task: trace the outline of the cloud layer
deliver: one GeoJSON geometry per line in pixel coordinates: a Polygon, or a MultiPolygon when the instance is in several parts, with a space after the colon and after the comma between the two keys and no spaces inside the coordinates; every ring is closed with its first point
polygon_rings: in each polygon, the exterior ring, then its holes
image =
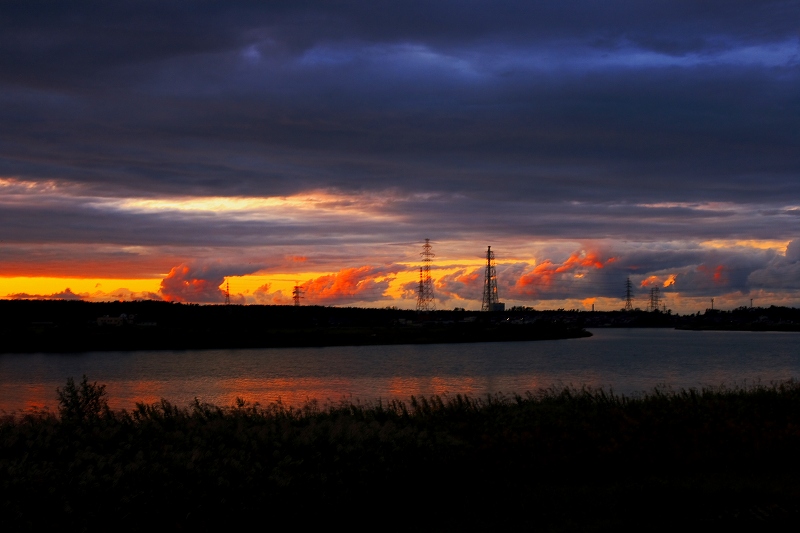
{"type": "MultiPolygon", "coordinates": [[[[504,293],[518,299],[616,297],[629,273],[640,284],[653,275],[664,291],[699,298],[718,291],[792,299],[798,283],[798,246],[782,247],[800,234],[800,1],[743,0],[735,2],[628,1],[551,3],[521,1],[384,3],[303,1],[101,2],[7,2],[0,25],[0,276],[159,278],[164,299],[220,302],[219,282],[238,273],[313,271],[306,296],[325,303],[378,302],[392,283],[363,265],[410,264],[419,259],[413,243],[432,237],[452,267],[438,280],[440,293],[456,300],[476,291],[474,266],[458,268],[491,243],[513,260],[498,269],[508,276],[504,293]],[[601,264],[579,264],[595,252],[601,264]],[[302,268],[289,258],[306,257],[302,268]]],[[[247,297],[272,302],[288,296],[272,287],[247,297]]]]}

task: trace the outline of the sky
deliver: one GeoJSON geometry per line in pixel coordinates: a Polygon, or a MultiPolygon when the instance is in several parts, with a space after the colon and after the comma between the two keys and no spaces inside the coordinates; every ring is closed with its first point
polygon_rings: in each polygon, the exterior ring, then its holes
{"type": "Polygon", "coordinates": [[[436,1],[77,1],[47,2],[29,0],[0,3],[0,298],[63,298],[95,301],[150,299],[214,304],[223,302],[227,282],[233,303],[288,305],[295,282],[304,288],[302,304],[415,308],[421,245],[429,237],[436,257],[432,267],[437,309],[480,309],[486,246],[496,252],[499,296],[509,306],[609,310],[622,308],[628,276],[634,287],[634,306],[646,307],[649,291],[657,285],[668,308],[683,313],[744,305],[800,306],[800,1],[436,1]]]}

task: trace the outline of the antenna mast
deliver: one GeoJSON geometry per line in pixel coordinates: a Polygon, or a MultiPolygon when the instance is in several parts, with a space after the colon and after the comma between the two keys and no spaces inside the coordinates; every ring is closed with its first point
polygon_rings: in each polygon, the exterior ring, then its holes
{"type": "Polygon", "coordinates": [[[494,252],[491,251],[490,245],[487,249],[484,287],[481,311],[492,311],[499,310],[500,304],[499,300],[494,252]]]}
{"type": "Polygon", "coordinates": [[[229,283],[226,279],[225,301],[225,305],[230,305],[230,296],[229,283]]]}
{"type": "Polygon", "coordinates": [[[431,250],[430,239],[426,238],[423,247],[423,251],[420,253],[423,265],[420,268],[420,278],[418,290],[417,311],[432,311],[436,309],[433,287],[433,281],[431,277],[430,270],[431,263],[435,255],[431,250]]]}

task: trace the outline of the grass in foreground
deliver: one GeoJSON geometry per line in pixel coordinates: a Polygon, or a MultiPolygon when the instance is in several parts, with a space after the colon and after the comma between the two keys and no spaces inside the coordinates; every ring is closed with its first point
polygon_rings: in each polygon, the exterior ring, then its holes
{"type": "Polygon", "coordinates": [[[140,404],[132,411],[113,412],[106,407],[104,388],[85,379],[77,384],[70,380],[59,392],[60,413],[6,417],[0,424],[0,506],[5,530],[103,530],[186,529],[207,531],[254,519],[267,528],[289,521],[302,528],[344,522],[349,529],[481,530],[517,527],[547,531],[598,530],[637,526],[652,530],[703,525],[730,529],[788,525],[797,521],[800,502],[800,384],[794,381],[775,385],[666,392],[659,390],[631,398],[591,389],[554,389],[518,396],[412,398],[409,402],[325,405],[311,402],[296,410],[277,403],[264,407],[240,401],[228,408],[198,403],[183,409],[164,401],[151,405],[140,404]]]}

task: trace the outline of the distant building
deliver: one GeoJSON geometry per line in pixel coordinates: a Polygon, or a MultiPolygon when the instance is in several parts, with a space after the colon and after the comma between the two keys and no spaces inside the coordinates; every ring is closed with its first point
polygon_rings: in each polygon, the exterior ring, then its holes
{"type": "Polygon", "coordinates": [[[105,316],[96,318],[97,326],[122,326],[125,320],[121,317],[113,317],[106,315],[105,316]]]}
{"type": "Polygon", "coordinates": [[[108,315],[96,318],[96,322],[98,326],[114,326],[118,327],[124,324],[133,324],[135,316],[133,315],[128,315],[124,313],[117,317],[112,317],[108,315]]]}

